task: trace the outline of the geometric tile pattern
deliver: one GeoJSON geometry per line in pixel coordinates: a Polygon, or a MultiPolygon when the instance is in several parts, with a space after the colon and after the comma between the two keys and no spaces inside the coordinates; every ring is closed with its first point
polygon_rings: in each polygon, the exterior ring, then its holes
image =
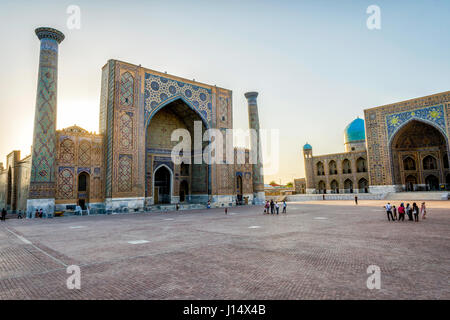
{"type": "Polygon", "coordinates": [[[118,188],[119,192],[128,192],[132,191],[132,156],[130,155],[121,155],[123,154],[119,155],[118,174],[118,188]]]}
{"type": "Polygon", "coordinates": [[[144,97],[145,109],[145,123],[159,110],[160,106],[181,97],[192,108],[197,111],[206,123],[210,123],[212,119],[212,98],[211,89],[206,88],[179,81],[174,80],[160,76],[147,73],[145,75],[144,97]]]}
{"type": "Polygon", "coordinates": [[[59,169],[58,182],[58,198],[63,199],[72,199],[73,197],[74,176],[73,171],[74,168],[64,167],[60,167],[59,169]]]}
{"type": "Polygon", "coordinates": [[[123,148],[127,149],[131,147],[132,147],[133,131],[132,113],[125,113],[121,116],[120,121],[120,143],[123,148]]]}
{"type": "Polygon", "coordinates": [[[71,139],[67,138],[60,143],[60,161],[66,163],[72,162],[74,161],[75,153],[75,148],[74,143],[71,139]]]}
{"type": "Polygon", "coordinates": [[[85,140],[83,141],[81,141],[79,145],[78,161],[78,165],[81,166],[88,166],[90,165],[91,155],[91,143],[85,140]]]}
{"type": "Polygon", "coordinates": [[[120,81],[120,104],[126,106],[133,106],[133,99],[134,81],[133,76],[128,72],[126,72],[121,76],[120,81]]]}
{"type": "Polygon", "coordinates": [[[441,105],[437,105],[415,110],[397,113],[391,114],[386,115],[386,124],[388,135],[388,140],[390,140],[393,135],[403,124],[412,119],[424,120],[426,122],[430,122],[440,128],[442,133],[446,136],[446,128],[444,112],[444,104],[439,104],[441,105]]]}
{"type": "Polygon", "coordinates": [[[57,41],[50,39],[41,39],[41,46],[38,83],[38,93],[36,103],[35,128],[33,147],[33,153],[31,182],[55,182],[54,176],[55,164],[55,142],[56,116],[56,98],[57,76],[57,66],[58,46],[57,41]]]}

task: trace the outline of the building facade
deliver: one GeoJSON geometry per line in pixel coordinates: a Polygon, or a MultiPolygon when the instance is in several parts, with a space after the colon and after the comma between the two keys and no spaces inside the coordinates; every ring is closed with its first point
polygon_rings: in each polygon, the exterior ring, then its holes
{"type": "Polygon", "coordinates": [[[305,166],[306,193],[319,193],[323,194],[328,193],[354,193],[356,192],[367,193],[369,185],[368,176],[367,155],[365,141],[364,120],[357,118],[346,127],[344,133],[344,138],[345,152],[341,153],[321,155],[317,156],[313,155],[313,147],[307,143],[303,147],[303,154],[305,166]]]}
{"type": "Polygon", "coordinates": [[[305,167],[306,193],[384,193],[410,191],[435,191],[450,190],[449,149],[449,127],[448,118],[450,111],[450,90],[441,93],[364,110],[365,120],[357,119],[348,125],[344,132],[345,152],[341,153],[315,156],[312,151],[312,145],[304,144],[303,151],[305,167]]]}
{"type": "Polygon", "coordinates": [[[57,61],[59,44],[65,38],[61,32],[50,28],[37,28],[36,33],[41,42],[41,46],[32,155],[20,161],[20,152],[15,151],[8,156],[6,167],[0,166],[0,201],[12,211],[21,210],[32,211],[43,208],[46,213],[74,208],[77,204],[84,208],[89,205],[91,212],[122,212],[144,210],[152,205],[171,204],[205,204],[209,201],[214,206],[226,206],[238,203],[260,203],[264,201],[262,160],[259,156],[259,121],[256,97],[259,93],[251,92],[246,94],[249,111],[249,126],[257,131],[253,150],[234,148],[232,140],[226,139],[226,131],[233,128],[232,113],[232,91],[215,86],[201,83],[116,60],[109,60],[102,69],[99,134],[89,132],[78,126],[56,130],[57,61]],[[218,132],[223,135],[224,151],[221,159],[215,159],[217,151],[205,153],[214,136],[216,140],[218,132]],[[174,163],[171,152],[181,141],[191,149],[187,152],[181,149],[182,163],[174,163]],[[189,134],[189,142],[182,136],[173,136],[177,129],[189,134]],[[233,163],[226,162],[228,150],[232,150],[233,163]]]}
{"type": "Polygon", "coordinates": [[[449,124],[448,119],[450,112],[450,90],[441,93],[391,104],[365,110],[366,128],[367,136],[370,191],[376,193],[406,191],[442,190],[450,188],[450,176],[448,156],[449,152],[449,124]]]}

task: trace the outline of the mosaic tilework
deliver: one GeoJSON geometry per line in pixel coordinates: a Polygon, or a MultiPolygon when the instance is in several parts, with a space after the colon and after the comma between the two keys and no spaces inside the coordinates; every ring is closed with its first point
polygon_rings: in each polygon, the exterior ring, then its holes
{"type": "Polygon", "coordinates": [[[132,147],[133,139],[133,129],[132,114],[130,113],[125,113],[121,116],[120,121],[120,143],[123,148],[127,149],[132,147]]]}
{"type": "Polygon", "coordinates": [[[112,180],[113,154],[112,150],[113,140],[113,129],[114,95],[115,69],[116,65],[114,61],[110,61],[108,64],[108,68],[104,71],[107,73],[108,81],[108,93],[105,118],[106,125],[105,128],[106,133],[105,158],[106,166],[105,189],[105,193],[106,197],[112,197],[112,180]]]}
{"type": "Polygon", "coordinates": [[[90,165],[91,155],[91,146],[90,142],[86,141],[81,141],[79,145],[78,158],[78,164],[81,166],[88,166],[90,165]]]}
{"type": "Polygon", "coordinates": [[[133,106],[134,100],[134,96],[133,92],[134,88],[134,79],[132,75],[128,72],[126,72],[120,76],[120,104],[126,106],[133,106]]]}
{"type": "Polygon", "coordinates": [[[128,192],[132,191],[132,156],[130,155],[119,155],[118,172],[118,188],[119,192],[128,192]]]}
{"type": "Polygon", "coordinates": [[[444,112],[444,104],[439,104],[441,105],[437,105],[420,109],[386,115],[386,124],[388,135],[388,140],[390,140],[394,134],[403,124],[412,119],[424,120],[424,121],[433,123],[442,130],[442,133],[446,134],[446,126],[444,112]]]}
{"type": "Polygon", "coordinates": [[[145,124],[158,111],[161,106],[180,97],[189,103],[191,107],[195,109],[206,123],[210,124],[212,119],[212,97],[211,90],[206,88],[190,84],[147,73],[145,75],[145,87],[144,91],[145,97],[145,124]]]}
{"type": "Polygon", "coordinates": [[[74,143],[71,139],[67,138],[65,138],[60,144],[60,161],[65,162],[63,163],[73,162],[75,157],[75,147],[74,143]]]}
{"type": "Polygon", "coordinates": [[[63,199],[72,199],[73,197],[74,181],[74,168],[68,167],[60,167],[59,169],[58,180],[58,198],[63,199]]]}
{"type": "Polygon", "coordinates": [[[55,169],[56,143],[55,139],[56,123],[57,68],[58,50],[58,44],[56,40],[44,38],[41,41],[41,46],[39,66],[37,95],[34,127],[33,146],[30,185],[30,198],[45,198],[54,197],[55,169]]]}

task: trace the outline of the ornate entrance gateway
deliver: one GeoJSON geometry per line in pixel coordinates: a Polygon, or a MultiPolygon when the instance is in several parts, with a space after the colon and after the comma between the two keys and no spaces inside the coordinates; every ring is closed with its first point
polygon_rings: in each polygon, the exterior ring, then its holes
{"type": "Polygon", "coordinates": [[[395,135],[392,140],[391,145],[394,174],[394,183],[403,186],[403,190],[408,191],[436,191],[445,188],[446,179],[446,175],[448,171],[448,147],[447,142],[443,134],[436,128],[432,125],[418,120],[411,120],[402,127],[395,135]]]}

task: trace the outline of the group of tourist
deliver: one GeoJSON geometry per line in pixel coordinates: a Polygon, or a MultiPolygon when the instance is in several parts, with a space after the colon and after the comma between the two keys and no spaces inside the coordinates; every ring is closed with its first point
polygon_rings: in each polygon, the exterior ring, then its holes
{"type": "Polygon", "coordinates": [[[415,201],[411,207],[409,203],[407,203],[406,208],[402,202],[398,208],[394,205],[387,203],[384,207],[387,214],[388,221],[405,221],[405,213],[408,217],[408,220],[418,222],[419,220],[419,213],[422,217],[422,219],[426,219],[426,209],[425,202],[422,202],[420,210],[415,201]],[[396,216],[398,212],[398,217],[396,216]]]}
{"type": "MultiPolygon", "coordinates": [[[[273,202],[275,201],[271,200],[270,201],[266,201],[264,208],[264,213],[267,214],[275,214],[275,212],[278,216],[279,212],[279,206],[278,202],[273,202]]],[[[287,206],[286,201],[283,201],[283,208],[282,213],[287,213],[286,210],[287,206]]]]}

